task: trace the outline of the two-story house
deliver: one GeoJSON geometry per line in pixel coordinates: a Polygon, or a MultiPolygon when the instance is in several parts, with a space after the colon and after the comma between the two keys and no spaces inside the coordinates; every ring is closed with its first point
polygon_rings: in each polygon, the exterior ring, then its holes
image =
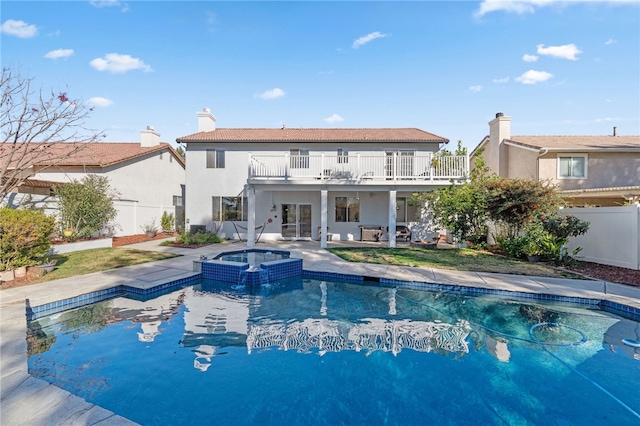
{"type": "Polygon", "coordinates": [[[547,180],[556,185],[560,194],[565,198],[568,206],[617,206],[640,200],[640,136],[619,136],[615,127],[611,136],[515,136],[511,134],[511,118],[497,112],[495,119],[489,122],[489,133],[471,153],[471,163],[478,155],[482,156],[491,171],[503,177],[527,179],[547,180]]]}
{"type": "MultiPolygon", "coordinates": [[[[114,236],[133,235],[143,233],[141,227],[152,222],[159,226],[163,212],[174,213],[178,227],[182,223],[184,203],[185,163],[183,159],[169,143],[160,142],[160,135],[149,125],[146,130],[141,131],[140,143],[116,142],[68,143],[58,142],[29,145],[30,155],[37,155],[35,159],[29,160],[32,165],[22,173],[27,179],[12,193],[7,196],[3,202],[10,206],[18,206],[26,200],[37,207],[45,208],[48,213],[55,214],[56,208],[55,199],[50,196],[52,187],[74,180],[80,181],[90,173],[107,177],[111,186],[117,194],[114,203],[117,213],[111,232],[114,236]]],[[[0,149],[7,150],[12,147],[2,145],[0,149]]],[[[23,158],[17,155],[12,158],[23,158]]]]}
{"type": "Polygon", "coordinates": [[[414,192],[424,192],[449,185],[452,179],[461,181],[468,175],[468,157],[447,156],[434,161],[434,156],[448,139],[414,128],[263,128],[216,128],[216,119],[206,107],[198,113],[198,133],[176,139],[178,143],[186,144],[187,177],[186,184],[186,221],[191,230],[199,227],[214,228],[223,236],[229,238],[245,237],[251,246],[258,237],[265,239],[320,239],[322,247],[326,247],[327,238],[343,240],[388,239],[390,246],[395,246],[395,230],[398,223],[409,225],[419,221],[420,209],[407,203],[414,192]]]}

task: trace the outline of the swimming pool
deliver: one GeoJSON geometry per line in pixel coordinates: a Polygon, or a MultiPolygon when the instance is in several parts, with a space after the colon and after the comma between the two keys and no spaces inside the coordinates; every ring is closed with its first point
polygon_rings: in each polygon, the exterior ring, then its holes
{"type": "Polygon", "coordinates": [[[502,298],[342,281],[321,280],[303,276],[261,286],[234,286],[209,279],[147,300],[133,296],[116,298],[29,322],[29,370],[33,374],[107,409],[145,425],[180,424],[401,424],[630,424],[639,422],[640,398],[637,388],[640,371],[640,350],[621,344],[622,337],[638,339],[640,323],[588,306],[502,298]]]}

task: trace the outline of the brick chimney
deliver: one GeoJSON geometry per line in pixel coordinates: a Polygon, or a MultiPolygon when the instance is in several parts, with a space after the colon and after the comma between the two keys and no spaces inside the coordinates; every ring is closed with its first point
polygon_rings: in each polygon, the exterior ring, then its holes
{"type": "Polygon", "coordinates": [[[202,111],[197,112],[198,122],[198,132],[206,132],[215,131],[215,126],[216,118],[211,113],[210,109],[205,107],[202,111]]]}
{"type": "Polygon", "coordinates": [[[505,117],[502,112],[498,112],[493,120],[489,122],[490,132],[489,136],[490,140],[486,150],[487,166],[494,172],[495,172],[501,176],[507,176],[507,160],[506,147],[503,142],[511,138],[511,117],[505,117]]]}
{"type": "Polygon", "coordinates": [[[153,126],[147,126],[146,130],[140,130],[141,136],[141,147],[151,147],[159,145],[160,141],[160,134],[154,130],[153,126]]]}

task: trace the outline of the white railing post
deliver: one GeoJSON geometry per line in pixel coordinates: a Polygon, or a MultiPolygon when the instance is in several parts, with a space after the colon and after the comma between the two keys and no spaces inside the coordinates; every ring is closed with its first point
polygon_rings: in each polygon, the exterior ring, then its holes
{"type": "Polygon", "coordinates": [[[397,171],[398,167],[397,154],[396,152],[393,152],[392,157],[392,170],[393,172],[392,177],[394,181],[397,180],[397,171]]]}
{"type": "Polygon", "coordinates": [[[285,154],[285,178],[289,176],[290,158],[290,154],[285,154]]]}

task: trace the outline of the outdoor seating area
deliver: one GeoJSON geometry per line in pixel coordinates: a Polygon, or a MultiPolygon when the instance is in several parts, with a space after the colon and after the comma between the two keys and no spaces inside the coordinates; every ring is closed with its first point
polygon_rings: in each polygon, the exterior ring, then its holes
{"type": "Polygon", "coordinates": [[[376,241],[376,242],[381,240],[384,232],[384,227],[376,225],[360,225],[361,235],[360,241],[376,241]]]}

